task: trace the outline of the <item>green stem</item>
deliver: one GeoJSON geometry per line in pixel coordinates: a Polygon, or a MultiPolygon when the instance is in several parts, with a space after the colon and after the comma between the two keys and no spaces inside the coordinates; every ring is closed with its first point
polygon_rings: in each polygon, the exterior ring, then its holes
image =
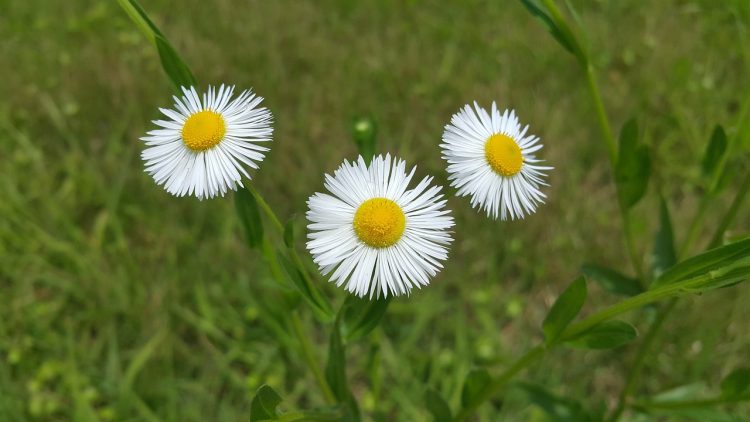
{"type": "Polygon", "coordinates": [[[627,377],[625,385],[619,397],[617,405],[611,416],[607,420],[613,422],[618,420],[627,405],[628,400],[639,380],[645,363],[645,359],[649,352],[666,318],[671,312],[677,302],[677,298],[673,298],[667,304],[659,310],[655,320],[651,326],[639,348],[634,362],[627,377]]]}
{"type": "Polygon", "coordinates": [[[721,221],[719,226],[713,236],[709,245],[709,249],[719,246],[721,244],[724,234],[736,217],[750,189],[750,170],[745,178],[730,207],[725,216],[721,221]]]}
{"type": "Polygon", "coordinates": [[[732,397],[718,397],[706,399],[702,399],[681,401],[649,402],[638,402],[634,404],[634,407],[644,409],[684,409],[700,407],[709,407],[723,404],[743,402],[744,401],[750,401],[750,394],[745,394],[732,397]]]}
{"type": "Polygon", "coordinates": [[[611,165],[614,170],[617,162],[617,146],[609,122],[606,112],[596,80],[594,67],[588,59],[584,66],[588,86],[595,108],[602,135],[607,145],[611,165]]]}
{"type": "Polygon", "coordinates": [[[713,192],[707,192],[702,198],[698,210],[691,223],[688,232],[688,234],[682,246],[679,251],[678,256],[681,258],[688,254],[697,238],[698,233],[709,205],[713,202],[713,192]]]}
{"type": "Polygon", "coordinates": [[[275,213],[259,192],[251,185],[248,185],[248,188],[252,193],[261,207],[272,222],[274,226],[281,235],[284,231],[284,227],[283,225],[275,213]]]}
{"type": "Polygon", "coordinates": [[[474,410],[481,404],[503,388],[515,375],[525,368],[541,359],[545,354],[547,350],[543,345],[537,345],[521,357],[503,373],[496,378],[478,394],[478,396],[458,413],[455,418],[456,421],[462,421],[469,417],[474,410]]]}
{"type": "Polygon", "coordinates": [[[302,348],[303,357],[311,370],[325,397],[326,401],[330,404],[335,404],[337,401],[317,362],[316,358],[313,351],[313,346],[309,339],[306,335],[297,312],[291,312],[290,320],[294,332],[297,337],[302,348]]]}
{"type": "Polygon", "coordinates": [[[678,295],[682,292],[697,288],[715,276],[709,273],[679,282],[659,287],[619,302],[591,315],[583,320],[566,328],[559,341],[546,347],[542,345],[536,346],[516,361],[510,368],[493,380],[478,394],[478,398],[461,410],[455,420],[466,419],[479,405],[501,389],[519,372],[542,358],[547,351],[586,332],[595,326],[618,315],[660,300],[678,295]]]}

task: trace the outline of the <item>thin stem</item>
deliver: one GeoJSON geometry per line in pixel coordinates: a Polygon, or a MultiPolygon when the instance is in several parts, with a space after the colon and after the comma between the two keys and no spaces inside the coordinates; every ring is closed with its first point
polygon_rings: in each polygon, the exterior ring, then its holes
{"type": "Polygon", "coordinates": [[[648,402],[638,402],[634,404],[634,407],[644,409],[684,409],[700,407],[710,407],[722,404],[736,403],[746,401],[750,401],[750,394],[745,394],[731,397],[719,397],[703,399],[680,401],[648,402]]]}
{"type": "Polygon", "coordinates": [[[252,192],[260,206],[271,220],[274,226],[280,234],[283,234],[284,229],[283,225],[275,213],[262,196],[262,195],[249,184],[248,189],[252,192]]]}
{"type": "Polygon", "coordinates": [[[461,421],[465,419],[481,404],[503,388],[515,375],[525,368],[541,359],[545,354],[547,350],[543,345],[538,345],[530,350],[520,358],[504,372],[495,379],[479,393],[478,397],[461,410],[455,417],[455,421],[461,421]]]}
{"type": "Polygon", "coordinates": [[[707,210],[713,199],[713,192],[707,192],[702,198],[697,212],[692,221],[686,238],[682,246],[679,251],[678,256],[683,257],[688,254],[697,238],[698,233],[701,226],[707,210]]]}
{"type": "Polygon", "coordinates": [[[666,318],[671,312],[677,302],[677,298],[672,298],[665,307],[660,308],[656,317],[639,348],[634,362],[629,373],[624,387],[619,397],[617,405],[608,421],[613,422],[618,420],[627,405],[628,400],[633,391],[636,386],[642,372],[646,358],[666,318]]]}
{"type": "Polygon", "coordinates": [[[606,112],[596,80],[595,75],[595,70],[589,59],[584,66],[588,86],[595,108],[602,135],[607,145],[611,165],[614,170],[617,162],[617,147],[606,112]]]}
{"type": "Polygon", "coordinates": [[[750,189],[750,170],[745,178],[730,207],[725,216],[721,221],[719,226],[713,236],[709,245],[709,249],[719,246],[721,244],[724,234],[736,217],[750,189]]]}
{"type": "Polygon", "coordinates": [[[290,320],[294,332],[297,337],[302,348],[303,357],[308,365],[325,397],[326,401],[330,404],[336,404],[336,399],[318,364],[313,351],[313,346],[309,339],[306,335],[299,317],[296,311],[290,314],[290,320]]]}
{"type": "MultiPolygon", "coordinates": [[[[686,292],[699,287],[716,276],[709,273],[675,283],[655,288],[612,305],[591,315],[583,320],[566,328],[558,341],[550,345],[537,345],[525,354],[503,373],[493,380],[479,393],[478,398],[461,410],[455,419],[460,420],[467,418],[479,405],[505,386],[517,373],[539,360],[551,349],[584,333],[599,324],[621,314],[660,300],[678,295],[682,292],[686,292]]],[[[748,265],[744,262],[738,262],[737,265],[748,265]]],[[[725,271],[731,271],[730,267],[725,271]]]]}

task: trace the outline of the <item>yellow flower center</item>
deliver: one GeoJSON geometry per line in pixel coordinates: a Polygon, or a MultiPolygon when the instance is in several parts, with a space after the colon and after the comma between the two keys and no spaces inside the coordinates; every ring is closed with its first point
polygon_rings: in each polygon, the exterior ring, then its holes
{"type": "Polygon", "coordinates": [[[353,223],[354,229],[359,239],[367,245],[377,248],[383,248],[391,246],[397,242],[404,232],[406,220],[403,211],[394,201],[384,198],[372,198],[360,205],[355,214],[353,223]]]}
{"type": "Polygon", "coordinates": [[[500,175],[505,176],[513,176],[521,170],[523,163],[523,156],[520,148],[514,139],[506,135],[498,133],[488,138],[485,144],[485,156],[489,164],[494,171],[500,175]]]}
{"type": "Polygon", "coordinates": [[[204,151],[213,147],[220,143],[226,132],[226,125],[222,115],[213,111],[205,110],[191,115],[184,124],[181,133],[184,144],[190,149],[194,151],[204,151]]]}

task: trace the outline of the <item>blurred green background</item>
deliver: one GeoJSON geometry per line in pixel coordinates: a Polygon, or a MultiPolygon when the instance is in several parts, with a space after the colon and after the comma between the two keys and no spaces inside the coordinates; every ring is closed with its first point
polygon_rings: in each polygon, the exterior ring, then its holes
{"type": "MultiPolygon", "coordinates": [[[[138,139],[158,116],[157,107],[171,106],[171,90],[154,50],[114,2],[86,1],[2,0],[0,8],[0,264],[0,420],[247,420],[250,400],[258,386],[267,382],[284,396],[283,409],[311,408],[324,402],[300,357],[280,346],[258,305],[273,293],[273,284],[257,254],[245,247],[230,197],[205,201],[171,197],[143,172],[138,139]]],[[[586,262],[605,264],[628,273],[615,193],[592,105],[574,60],[517,1],[183,0],[142,3],[202,82],[255,88],[276,117],[275,142],[252,183],[282,216],[303,215],[307,196],[322,188],[323,175],[357,154],[350,132],[354,116],[371,114],[378,124],[378,150],[399,155],[444,185],[447,177],[438,147],[444,125],[459,107],[473,100],[513,108],[546,144],[540,155],[553,165],[547,204],[522,222],[492,222],[471,209],[466,199],[449,197],[457,220],[456,239],[444,272],[427,288],[395,300],[374,338],[349,351],[351,385],[368,420],[429,420],[422,397],[427,386],[440,391],[455,407],[464,377],[473,366],[483,365],[496,372],[541,339],[540,323],[552,302],[586,262]]],[[[744,0],[585,1],[572,1],[588,34],[606,104],[615,129],[631,116],[637,117],[654,157],[649,197],[635,208],[637,245],[647,264],[657,218],[657,191],[667,196],[680,244],[701,192],[700,159],[715,123],[734,131],[750,70],[750,5],[744,0]]],[[[714,391],[720,378],[750,356],[750,289],[745,285],[681,301],[649,358],[637,396],[643,397],[687,383],[701,382],[714,391]]],[[[558,351],[523,377],[593,407],[614,405],[636,344],[605,352],[558,351]]],[[[479,420],[528,420],[542,417],[521,393],[511,389],[505,399],[482,406],[479,420]]],[[[730,186],[709,210],[702,245],[724,212],[735,188],[730,186]]],[[[324,362],[328,332],[303,308],[305,322],[324,362]]],[[[592,284],[585,313],[617,299],[592,284]]],[[[747,206],[729,232],[733,236],[750,231],[747,206]]],[[[630,314],[628,319],[643,331],[654,312],[647,310],[630,314]]],[[[339,304],[346,292],[324,283],[326,294],[339,304]]],[[[750,407],[733,407],[734,414],[750,414],[750,407]]]]}

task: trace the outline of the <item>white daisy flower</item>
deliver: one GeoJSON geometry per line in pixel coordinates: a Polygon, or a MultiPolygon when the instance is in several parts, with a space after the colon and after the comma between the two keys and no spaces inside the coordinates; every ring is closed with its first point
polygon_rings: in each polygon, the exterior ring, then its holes
{"type": "Polygon", "coordinates": [[[232,100],[234,88],[222,85],[218,90],[211,87],[200,98],[194,87],[182,88],[184,95],[180,98],[174,96],[174,109],[159,109],[169,119],[152,121],[160,128],[148,132],[147,136],[140,138],[147,146],[141,155],[149,174],[170,193],[176,196],[193,195],[200,199],[211,198],[217,195],[223,196],[229,189],[236,190],[238,185],[242,187],[242,175],[251,179],[244,166],[256,169],[269,148],[259,145],[264,142],[270,142],[273,130],[271,112],[264,107],[257,107],[264,98],[254,95],[251,90],[246,90],[232,100]]]}
{"type": "Polygon", "coordinates": [[[447,247],[452,240],[449,230],[454,224],[439,186],[428,187],[433,178],[426,176],[414,189],[406,189],[415,172],[415,167],[407,175],[404,161],[387,156],[376,156],[368,167],[361,155],[353,164],[346,161],[332,175],[326,175],[324,186],[332,194],[316,193],[309,198],[307,218],[310,222],[307,247],[324,276],[332,273],[330,280],[358,296],[374,297],[409,294],[412,288],[426,286],[442,267],[441,261],[447,260],[447,247]]]}
{"type": "Polygon", "coordinates": [[[545,172],[553,168],[537,165],[543,161],[532,155],[543,147],[538,136],[527,135],[528,125],[522,128],[514,112],[506,110],[501,114],[493,101],[491,114],[474,102],[476,113],[468,105],[452,116],[451,123],[446,125],[441,146],[444,158],[449,164],[447,168],[452,186],[458,189],[457,196],[471,195],[471,207],[482,209],[495,219],[522,219],[527,214],[533,213],[546,196],[539,189],[540,185],[547,186],[545,172]]]}

